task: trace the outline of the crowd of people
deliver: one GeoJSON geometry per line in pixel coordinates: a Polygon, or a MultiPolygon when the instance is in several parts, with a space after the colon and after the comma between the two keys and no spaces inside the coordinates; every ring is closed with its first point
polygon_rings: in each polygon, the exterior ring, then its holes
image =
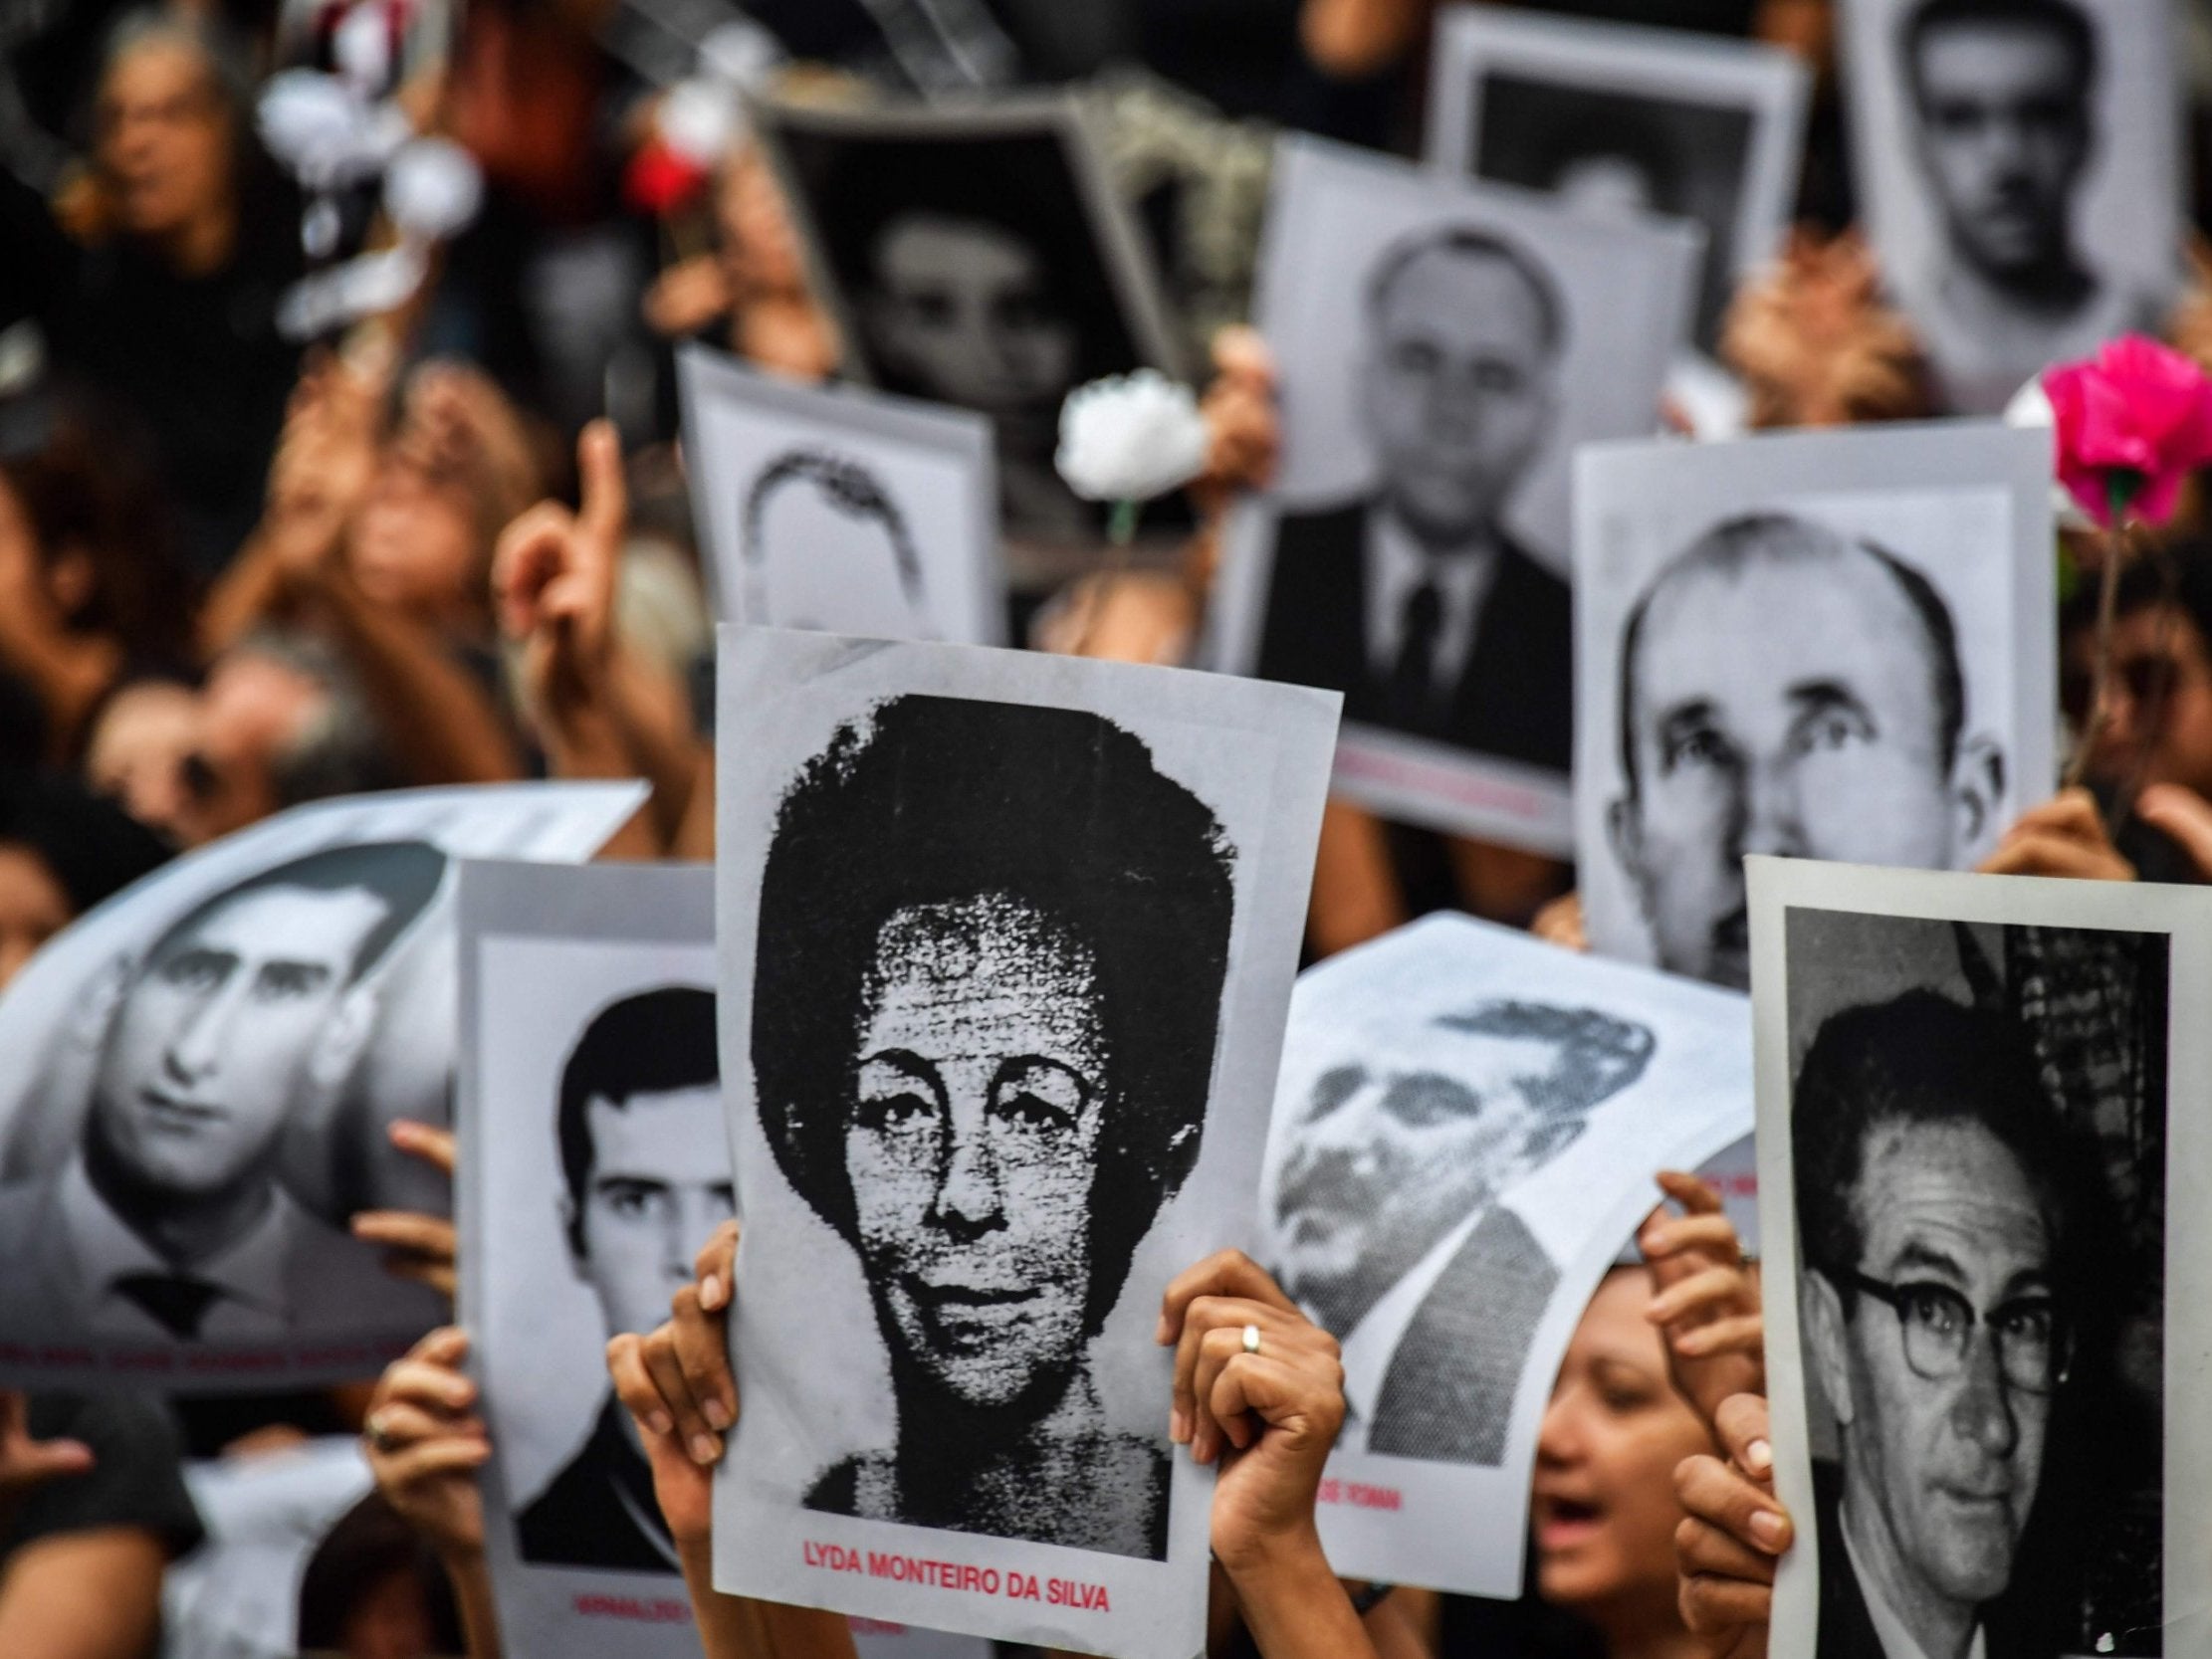
{"type": "MultiPolygon", "coordinates": [[[[681,467],[673,348],[701,339],[774,375],[832,378],[839,332],[814,296],[776,177],[740,123],[688,206],[640,200],[640,164],[666,111],[663,9],[604,0],[35,0],[0,20],[0,986],[73,920],[170,860],[306,801],[405,786],[644,777],[653,793],[604,857],[703,861],[714,856],[713,618],[681,467]],[[330,237],[373,250],[401,245],[371,191],[277,164],[259,93],[284,72],[360,54],[358,16],[381,32],[372,98],[407,133],[457,142],[481,174],[481,210],[434,247],[407,293],[304,330],[286,302],[331,265],[330,237]]],[[[1214,1653],[1305,1656],[1530,1653],[1642,1659],[1760,1655],[1775,1559],[1834,1515],[1788,1516],[1772,1493],[1757,1278],[1709,1186],[1656,1170],[1658,1209],[1585,1310],[1544,1415],[1531,1503],[1529,1595],[1499,1605],[1338,1580],[1319,1546],[1315,1492],[1347,1407],[1340,1346],[1260,1266],[1233,1254],[1192,1266],[1166,1295],[1158,1341],[1174,1350],[1173,1440],[1216,1467],[1214,1653]]],[[[184,1475],[366,1429],[373,1490],[316,1545],[298,1591],[298,1644],[359,1658],[501,1651],[476,1481],[489,1449],[462,1329],[441,1328],[377,1378],[288,1396],[0,1395],[0,1653],[114,1659],[157,1651],[192,1626],[177,1574],[205,1531],[184,1475]]],[[[774,39],[775,91],[833,102],[1068,84],[1197,101],[1224,173],[1277,128],[1406,151],[1418,134],[1431,0],[758,0],[705,10],[774,39]]],[[[2149,542],[2069,529],[2060,643],[2074,781],[1994,836],[1988,873],[2212,883],[2212,529],[2201,485],[2149,542]],[[2121,558],[2111,617],[2100,623],[2096,576],[2121,558]]],[[[1678,0],[1659,22],[1785,46],[1814,73],[1813,121],[1789,250],[1735,289],[1716,347],[1758,431],[1940,416],[1954,340],[1916,331],[1853,231],[1856,198],[1839,116],[1834,0],[1678,0]]],[[[606,1286],[611,1398],[580,1458],[650,1466],[649,1506],[680,1561],[706,1652],[721,1659],[848,1654],[844,1619],[717,1593],[709,1560],[710,1477],[742,1408],[728,1361],[736,1223],[718,1230],[683,1287],[606,1286]]],[[[1279,440],[1268,342],[1231,325],[1207,338],[1209,455],[1172,557],[1130,565],[1094,545],[1011,548],[1011,628],[1031,648],[1143,661],[1183,661],[1203,629],[1224,514],[1269,478],[1279,440]]],[[[1573,867],[1519,849],[1415,829],[1340,800],[1325,818],[1306,936],[1310,961],[1447,906],[1583,946],[1573,867]]],[[[1001,398],[979,320],[919,298],[897,322],[923,388],[966,387],[971,408],[1001,398]]],[[[376,1213],[354,1223],[403,1276],[453,1295],[454,1231],[431,1215],[376,1213]]],[[[1257,258],[1247,245],[1199,248],[1172,288],[1194,319],[1231,321],[1257,258]]],[[[2203,234],[2212,226],[2212,29],[2192,10],[2185,24],[2203,234]]],[[[2008,1567],[2015,1536],[1936,1553],[1962,1654],[1994,1551],[2008,1567]]],[[[2212,262],[2169,316],[2128,316],[2212,368],[2212,262]]],[[[1743,823],[1698,831],[1729,882],[1744,851],[1813,852],[1743,823]]],[[[1532,627],[1568,636],[1565,585],[1528,563],[1532,627]]],[[[451,1172],[451,1136],[409,1124],[399,1149],[451,1172]]],[[[1565,0],[1535,8],[1650,23],[1635,0],[1565,0]]],[[[594,1518],[556,1506],[522,1522],[552,1541],[594,1518]]],[[[1637,866],[1679,870],[1692,853],[1652,833],[1637,866]]],[[[712,1089],[710,1049],[653,1089],[712,1089]]],[[[1543,746],[1566,756],[1567,688],[1541,687],[1559,726],[1543,746]]],[[[1714,976],[1706,923],[1675,965],[1714,976]]],[[[1938,793],[1973,795],[1964,747],[1938,793]]]]}

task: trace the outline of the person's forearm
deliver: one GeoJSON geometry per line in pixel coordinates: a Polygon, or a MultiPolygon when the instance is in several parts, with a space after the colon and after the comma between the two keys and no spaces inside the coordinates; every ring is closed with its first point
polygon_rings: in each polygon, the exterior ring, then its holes
{"type": "Polygon", "coordinates": [[[271,539],[272,532],[266,521],[252,533],[238,555],[211,586],[200,610],[197,641],[202,656],[210,660],[229,648],[278,607],[285,579],[271,539]]]}
{"type": "Polygon", "coordinates": [[[726,1594],[713,1588],[711,1546],[704,1540],[680,1547],[680,1558],[706,1659],[857,1659],[848,1621],[839,1614],[726,1594]]]}
{"type": "Polygon", "coordinates": [[[134,1659],[151,1650],[159,1625],[160,1587],[166,1558],[162,1544],[153,1534],[137,1527],[118,1527],[44,1538],[13,1553],[0,1571],[0,1654],[40,1655],[42,1659],[134,1659]]]}
{"type": "Polygon", "coordinates": [[[0,640],[0,665],[13,672],[34,694],[47,721],[48,760],[65,765],[75,753],[87,721],[117,678],[121,652],[111,642],[100,639],[75,640],[35,633],[23,628],[0,640]]]}
{"type": "Polygon", "coordinates": [[[481,686],[447,657],[424,626],[366,600],[342,573],[333,573],[324,582],[324,606],[336,643],[359,674],[373,713],[411,782],[426,785],[511,781],[523,775],[520,760],[497,713],[481,686]]]}
{"type": "Polygon", "coordinates": [[[632,653],[617,647],[608,673],[608,709],[638,773],[653,785],[652,813],[665,843],[674,840],[687,812],[698,771],[697,758],[700,745],[681,687],[654,673],[632,653]]]}
{"type": "MultiPolygon", "coordinates": [[[[1235,1588],[1245,1622],[1263,1659],[1381,1659],[1375,1644],[1330,1567],[1315,1535],[1285,1542],[1252,1560],[1223,1563],[1235,1588]]],[[[1401,1659],[1395,1647],[1390,1659],[1401,1659]]]]}
{"type": "Polygon", "coordinates": [[[491,1575],[482,1550],[467,1552],[449,1552],[442,1555],[443,1565],[456,1598],[467,1659],[503,1659],[491,1575]]]}

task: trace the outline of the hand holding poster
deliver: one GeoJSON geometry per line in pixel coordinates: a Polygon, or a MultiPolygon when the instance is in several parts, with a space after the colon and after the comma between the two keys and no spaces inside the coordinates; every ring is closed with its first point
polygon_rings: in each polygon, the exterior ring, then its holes
{"type": "Polygon", "coordinates": [[[1849,1659],[1907,1641],[1924,1653],[2048,1654],[2202,1652],[2206,1637],[2200,1564],[2212,1550],[2212,1436],[2202,1412],[2212,1272],[2195,1230],[2212,1151],[2199,1102],[2211,1059],[2199,1010],[2212,990],[2212,893],[2159,886],[1921,873],[1754,857],[1750,862],[1767,1344],[1776,1493],[1797,1524],[1774,1590],[1774,1651],[1849,1659]]]}
{"type": "Polygon", "coordinates": [[[1116,1656],[1194,1651],[1203,1643],[1210,1476],[1166,1442],[1170,1360],[1154,1337],[1166,1283],[1205,1254],[1244,1237],[1334,731],[1329,695],[1165,669],[726,628],[721,657],[718,897],[727,1077],[745,1231],[732,1330],[743,1414],[715,1494],[716,1584],[736,1593],[1116,1656]]]}
{"type": "Polygon", "coordinates": [[[573,871],[472,862],[460,876],[462,1054],[460,1097],[461,1323],[470,1331],[494,1454],[484,1476],[486,1546],[507,1644],[535,1655],[598,1654],[616,1631],[627,1653],[697,1653],[673,1540],[633,1425],[612,1394],[603,1357],[610,1337],[658,1327],[714,1229],[735,1212],[722,1111],[715,1022],[712,874],[706,867],[597,866],[573,871]]]}
{"type": "Polygon", "coordinates": [[[1264,1258],[1286,1291],[1343,1345],[1346,1418],[1321,1489],[1320,1529],[1331,1565],[1342,1574],[1509,1599],[1520,1592],[1536,1438],[1554,1374],[1593,1291],[1655,1199],[1654,1171],[1693,1167],[1743,1136],[1749,1116],[1747,1008],[1741,997],[1570,952],[1467,918],[1432,918],[1330,959],[1299,978],[1279,1077],[1262,1201],[1269,1237],[1264,1258]]]}
{"type": "Polygon", "coordinates": [[[392,1147],[386,1130],[395,1119],[445,1120],[455,1047],[450,860],[477,855],[577,862],[633,814],[644,792],[633,783],[438,788],[319,803],[282,814],[172,864],[88,914],[32,960],[0,1001],[0,1050],[24,1058],[0,1085],[0,1377],[31,1384],[159,1381],[203,1390],[360,1376],[405,1348],[441,1312],[429,1292],[383,1273],[377,1248],[346,1236],[346,1218],[362,1208],[444,1210],[449,1195],[392,1147]]]}

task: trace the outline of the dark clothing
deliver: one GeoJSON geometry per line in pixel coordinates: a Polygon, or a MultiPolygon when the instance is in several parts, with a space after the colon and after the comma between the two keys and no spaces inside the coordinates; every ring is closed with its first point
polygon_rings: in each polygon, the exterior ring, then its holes
{"type": "MultiPolygon", "coordinates": [[[[1468,750],[1563,773],[1570,767],[1572,751],[1572,618],[1569,586],[1500,533],[1493,576],[1481,598],[1468,654],[1431,727],[1407,731],[1468,750]]],[[[1343,691],[1345,720],[1407,730],[1393,716],[1391,689],[1369,660],[1366,559],[1376,503],[1364,501],[1318,513],[1281,518],[1257,666],[1259,677],[1343,691]]]]}
{"type": "Polygon", "coordinates": [[[677,1571],[673,1541],[660,1514],[648,1464],[632,1447],[620,1425],[620,1404],[610,1394],[597,1416],[591,1434],[576,1455],[516,1518],[519,1553],[527,1562],[613,1570],[670,1573],[677,1571]]]}
{"type": "Polygon", "coordinates": [[[55,372],[72,390],[90,399],[107,438],[143,447],[177,513],[177,546],[191,572],[205,579],[226,565],[259,517],[267,471],[296,377],[300,349],[278,335],[275,318],[279,298],[302,273],[296,201],[274,184],[239,215],[238,246],[228,266],[206,277],[179,276],[154,254],[125,240],[85,248],[61,233],[41,197],[11,177],[0,177],[0,328],[32,316],[44,330],[55,372]]]}
{"type": "Polygon", "coordinates": [[[1494,1207],[1478,1223],[1424,1300],[1392,1355],[1367,1441],[1371,1453],[1496,1466],[1502,1459],[1513,1403],[1530,1344],[1559,1277],[1557,1268],[1517,1214],[1494,1207]]]}
{"type": "Polygon", "coordinates": [[[46,1482],[28,1492],[11,1520],[0,1526],[0,1562],[26,1546],[55,1536],[119,1528],[143,1529],[161,1540],[172,1558],[193,1549],[202,1539],[202,1526],[181,1477],[181,1441],[175,1421],[155,1396],[118,1393],[86,1396],[39,1393],[29,1398],[27,1425],[32,1440],[73,1439],[91,1447],[95,1463],[87,1472],[46,1482]]]}

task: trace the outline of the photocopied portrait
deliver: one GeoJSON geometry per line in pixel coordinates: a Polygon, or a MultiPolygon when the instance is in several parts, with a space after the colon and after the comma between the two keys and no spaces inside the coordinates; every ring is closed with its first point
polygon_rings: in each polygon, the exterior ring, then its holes
{"type": "Polygon", "coordinates": [[[2176,46],[2166,0],[1848,0],[1841,19],[1855,150],[1877,254],[1930,352],[1947,405],[1959,413],[1993,414],[2049,363],[2090,355],[2100,343],[2124,332],[2159,333],[2179,287],[2182,185],[2180,105],[2171,91],[2176,46]]]}
{"type": "Polygon", "coordinates": [[[1312,140],[1287,139],[1280,150],[1258,321],[1281,357],[1284,453],[1275,487],[1241,511],[1229,536],[1216,658],[1232,671],[1343,692],[1347,725],[1337,785],[1354,799],[1410,820],[1556,852],[1567,842],[1566,777],[1572,753],[1572,612],[1567,574],[1566,457],[1578,442],[1653,431],[1667,356],[1682,336],[1699,237],[1687,227],[1595,225],[1518,192],[1500,192],[1312,140]],[[1344,249],[1369,250],[1347,276],[1344,249]]]}
{"type": "Polygon", "coordinates": [[[801,231],[822,298],[837,316],[850,374],[887,391],[988,416],[995,431],[1001,497],[1010,532],[1049,541],[1096,539],[1097,515],[1068,491],[1052,466],[1061,404],[1075,386],[1149,364],[1175,373],[1179,354],[1143,244],[1109,186],[1076,105],[1041,96],[982,104],[877,108],[771,104],[760,111],[760,125],[801,231]]]}
{"type": "Polygon", "coordinates": [[[755,373],[702,346],[679,352],[693,509],[707,535],[712,588],[723,620],[881,638],[997,643],[1006,633],[1004,582],[998,554],[995,473],[991,427],[984,417],[852,386],[809,388],[755,373]]]}
{"type": "Polygon", "coordinates": [[[2174,1022],[2212,907],[2144,892],[1753,859],[1762,1190],[1767,1197],[1768,1359],[1779,1494],[1800,1523],[1777,1592],[1775,1640],[1823,1659],[1875,1659],[1906,1639],[1922,1653],[2157,1653],[2166,1639],[2171,1542],[2203,1536],[2205,1495],[2171,1480],[2205,1445],[2182,1408],[2162,1422],[2180,1374],[2200,1372],[2201,1318],[2181,1311],[2200,1270],[2168,1232],[2168,1193],[2203,1154],[2169,1130],[2168,1102],[2195,1063],[2174,1022]]]}
{"type": "Polygon", "coordinates": [[[979,1634],[1037,1639],[1055,1616],[1096,1652],[1157,1651],[1203,1604],[1205,1505],[1163,1432],[1164,1351],[1150,1342],[1161,1290],[1251,1202],[1266,1095],[1231,1067],[1238,1052],[1274,1051],[1297,946],[1287,892],[1264,897],[1260,882],[1310,851],[1333,728],[1327,696],[1176,671],[1106,671],[1014,654],[744,630],[724,632],[721,930],[726,1057],[746,1056],[748,1077],[730,1079],[746,1233],[735,1348],[746,1402],[715,1532],[727,1568],[837,1610],[979,1634]],[[862,1545],[1096,1587],[1058,1612],[1034,1596],[919,1590],[812,1569],[862,1545]]]}
{"type": "Polygon", "coordinates": [[[1650,1169],[1696,1166],[1745,1134],[1750,1114],[1748,1009],[1740,997],[1568,952],[1463,917],[1434,917],[1307,970],[1294,994],[1262,1193],[1264,1259],[1285,1290],[1342,1345],[1347,1408],[1324,1490],[1368,1497],[1322,1504],[1322,1532],[1332,1562],[1347,1572],[1399,1572],[1400,1580],[1484,1596],[1519,1594],[1528,1484],[1544,1402],[1569,1336],[1596,1284],[1653,1201],[1650,1169]]]}
{"type": "Polygon", "coordinates": [[[1587,924],[1594,948],[1739,989],[1749,982],[1748,917],[1740,862],[1748,852],[1929,869],[1972,867],[2018,813],[2051,790],[2054,684],[2047,445],[2042,434],[1963,425],[1878,432],[1805,434],[1705,446],[1601,446],[1580,458],[1577,827],[1587,924]]]}
{"type": "Polygon", "coordinates": [[[1735,280],[1775,255],[1786,232],[1799,171],[1810,77],[1797,57],[1777,47],[1668,30],[1462,5],[1442,14],[1432,64],[1427,155],[1434,164],[1555,196],[1580,212],[1630,222],[1652,215],[1693,220],[1707,233],[1692,335],[1696,348],[1710,354],[1735,280]]]}
{"type": "Polygon", "coordinates": [[[383,1272],[378,1251],[349,1237],[351,1212],[392,1203],[443,1209],[448,1193],[423,1198],[386,1175],[387,1125],[401,1115],[443,1121],[453,1056],[452,1021],[423,1018],[424,997],[451,996],[451,861],[478,851],[555,860],[583,858],[635,808],[635,787],[524,786],[424,792],[299,808],[148,879],[88,916],[29,966],[0,1001],[0,1040],[24,1060],[4,1117],[6,1178],[0,1181],[0,1237],[13,1268],[0,1279],[0,1370],[29,1379],[144,1370],[220,1387],[224,1378],[352,1374],[436,1323],[430,1294],[383,1272]]]}
{"type": "MultiPolygon", "coordinates": [[[[735,1213],[735,1190],[720,1087],[711,873],[701,868],[593,866],[569,870],[474,863],[463,870],[459,900],[466,1044],[462,1078],[462,1319],[474,1335],[494,1457],[486,1478],[488,1548],[504,1630],[535,1653],[581,1656],[604,1650],[606,1622],[577,1614],[577,1600],[599,1593],[613,1606],[683,1600],[678,1559],[634,1425],[610,1390],[602,1356],[611,1337],[656,1329],[716,1228],[735,1213]]],[[[623,1629],[623,1640],[674,1653],[697,1641],[687,1622],[668,1630],[623,1629]]]]}

